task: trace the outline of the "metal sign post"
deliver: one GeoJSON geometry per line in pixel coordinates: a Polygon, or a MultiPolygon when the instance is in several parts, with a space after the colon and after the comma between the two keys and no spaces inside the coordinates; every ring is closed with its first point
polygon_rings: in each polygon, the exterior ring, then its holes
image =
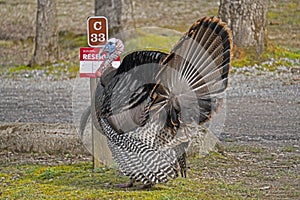
{"type": "MultiPolygon", "coordinates": [[[[91,47],[103,47],[106,43],[108,39],[108,27],[107,18],[100,16],[92,16],[87,19],[87,25],[88,45],[91,47]]],[[[92,140],[93,149],[92,147],[93,155],[93,167],[95,168],[100,167],[101,163],[109,166],[113,164],[113,160],[112,157],[111,152],[107,144],[107,140],[105,136],[97,130],[92,120],[92,140]]],[[[97,86],[98,81],[95,77],[94,70],[92,70],[92,73],[90,73],[90,76],[83,76],[90,78],[90,86],[91,98],[93,98],[93,94],[97,86]]],[[[94,61],[88,63],[94,65],[95,62],[100,67],[99,60],[94,61]]],[[[90,58],[88,53],[87,58],[90,58]]],[[[92,113],[94,109],[91,109],[92,113]]],[[[91,55],[94,53],[89,54],[91,55]]],[[[93,113],[90,114],[93,115],[93,113]]]]}

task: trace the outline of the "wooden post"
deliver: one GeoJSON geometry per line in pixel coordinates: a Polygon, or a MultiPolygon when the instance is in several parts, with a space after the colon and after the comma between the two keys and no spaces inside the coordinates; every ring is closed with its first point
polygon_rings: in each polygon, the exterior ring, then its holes
{"type": "MultiPolygon", "coordinates": [[[[107,138],[96,128],[94,123],[92,119],[92,139],[93,163],[93,167],[96,168],[101,166],[101,164],[103,164],[107,166],[111,166],[113,165],[113,161],[111,152],[107,144],[107,138]]],[[[94,98],[93,97],[93,93],[95,90],[97,86],[97,79],[95,78],[90,78],[90,86],[91,98],[94,98]]],[[[91,115],[95,114],[93,112],[93,110],[95,109],[91,108],[91,115]]],[[[92,104],[91,102],[92,106],[93,106],[93,102],[92,104]]],[[[92,103],[92,99],[91,100],[92,103]]]]}

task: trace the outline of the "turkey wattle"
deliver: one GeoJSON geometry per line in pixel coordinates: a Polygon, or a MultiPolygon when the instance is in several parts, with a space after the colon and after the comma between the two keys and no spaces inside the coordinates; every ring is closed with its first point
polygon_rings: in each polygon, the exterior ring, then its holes
{"type": "Polygon", "coordinates": [[[111,64],[115,57],[123,51],[123,44],[117,39],[111,40],[108,49],[110,55],[99,68],[97,75],[100,79],[95,94],[95,114],[98,122],[106,137],[114,159],[122,172],[132,180],[140,181],[146,185],[152,185],[162,182],[166,182],[171,178],[176,178],[180,172],[182,176],[186,177],[186,151],[196,128],[211,118],[212,114],[219,106],[221,95],[225,90],[228,84],[228,77],[230,69],[232,42],[232,36],[225,24],[215,17],[207,18],[207,17],[195,22],[168,54],[157,51],[138,51],[128,54],[123,60],[119,68],[113,68],[111,64]]]}

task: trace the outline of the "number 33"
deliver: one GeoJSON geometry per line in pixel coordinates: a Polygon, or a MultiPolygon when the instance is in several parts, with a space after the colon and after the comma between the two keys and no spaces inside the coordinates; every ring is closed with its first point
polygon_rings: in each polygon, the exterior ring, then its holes
{"type": "Polygon", "coordinates": [[[105,40],[105,34],[102,33],[98,34],[94,34],[96,33],[92,34],[91,35],[91,42],[95,42],[99,41],[100,42],[104,42],[105,40]]]}

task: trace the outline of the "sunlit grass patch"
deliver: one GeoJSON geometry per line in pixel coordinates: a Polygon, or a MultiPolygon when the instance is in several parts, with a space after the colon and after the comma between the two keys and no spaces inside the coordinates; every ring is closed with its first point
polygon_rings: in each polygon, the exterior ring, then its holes
{"type": "Polygon", "coordinates": [[[56,198],[67,199],[82,198],[87,199],[91,198],[106,199],[186,199],[214,199],[231,197],[234,198],[242,197],[244,193],[248,193],[248,189],[239,184],[228,184],[223,181],[211,180],[200,177],[193,176],[188,178],[179,178],[175,180],[171,180],[165,184],[158,184],[152,188],[143,190],[138,188],[122,189],[115,186],[119,183],[128,181],[128,179],[119,175],[116,170],[104,168],[100,170],[92,171],[92,163],[78,163],[80,164],[51,166],[39,165],[20,165],[8,166],[1,169],[0,174],[2,190],[2,198],[25,198],[23,199],[35,198],[58,199],[56,198]]]}
{"type": "Polygon", "coordinates": [[[297,152],[298,149],[300,149],[294,146],[288,145],[289,146],[282,147],[282,151],[285,152],[297,152]]]}
{"type": "Polygon", "coordinates": [[[154,27],[152,28],[138,29],[132,32],[129,37],[124,39],[125,45],[125,51],[129,52],[137,50],[145,49],[152,50],[160,50],[160,51],[168,53],[175,44],[179,39],[181,37],[181,33],[167,29],[161,29],[154,27]]]}
{"type": "Polygon", "coordinates": [[[300,51],[297,51],[289,50],[285,48],[277,46],[278,45],[269,44],[262,56],[258,56],[256,53],[253,49],[234,49],[234,55],[232,62],[232,66],[237,67],[251,66],[256,65],[260,65],[261,69],[265,69],[269,71],[273,71],[278,68],[276,67],[283,66],[290,67],[294,66],[292,61],[298,61],[299,63],[300,57],[300,51]],[[271,60],[274,60],[271,62],[267,62],[271,60]]]}
{"type": "Polygon", "coordinates": [[[179,177],[166,183],[158,184],[151,188],[147,189],[140,189],[141,183],[136,183],[134,188],[121,189],[117,185],[121,183],[125,183],[129,181],[128,177],[123,176],[117,169],[100,166],[94,170],[91,162],[80,162],[76,164],[37,164],[7,165],[0,168],[0,192],[2,192],[1,198],[32,199],[115,199],[228,199],[242,199],[247,198],[251,199],[264,198],[268,197],[270,191],[274,190],[279,191],[278,187],[285,197],[296,197],[297,190],[292,194],[291,192],[296,183],[294,180],[298,179],[297,171],[294,167],[299,161],[299,156],[287,152],[289,156],[294,156],[283,160],[280,154],[272,154],[272,158],[268,158],[271,154],[262,147],[255,147],[247,145],[235,145],[229,144],[218,150],[211,152],[205,156],[198,154],[189,157],[188,161],[187,178],[179,177]],[[269,167],[268,163],[276,161],[276,164],[269,167]],[[278,184],[274,189],[272,184],[278,184]]]}

